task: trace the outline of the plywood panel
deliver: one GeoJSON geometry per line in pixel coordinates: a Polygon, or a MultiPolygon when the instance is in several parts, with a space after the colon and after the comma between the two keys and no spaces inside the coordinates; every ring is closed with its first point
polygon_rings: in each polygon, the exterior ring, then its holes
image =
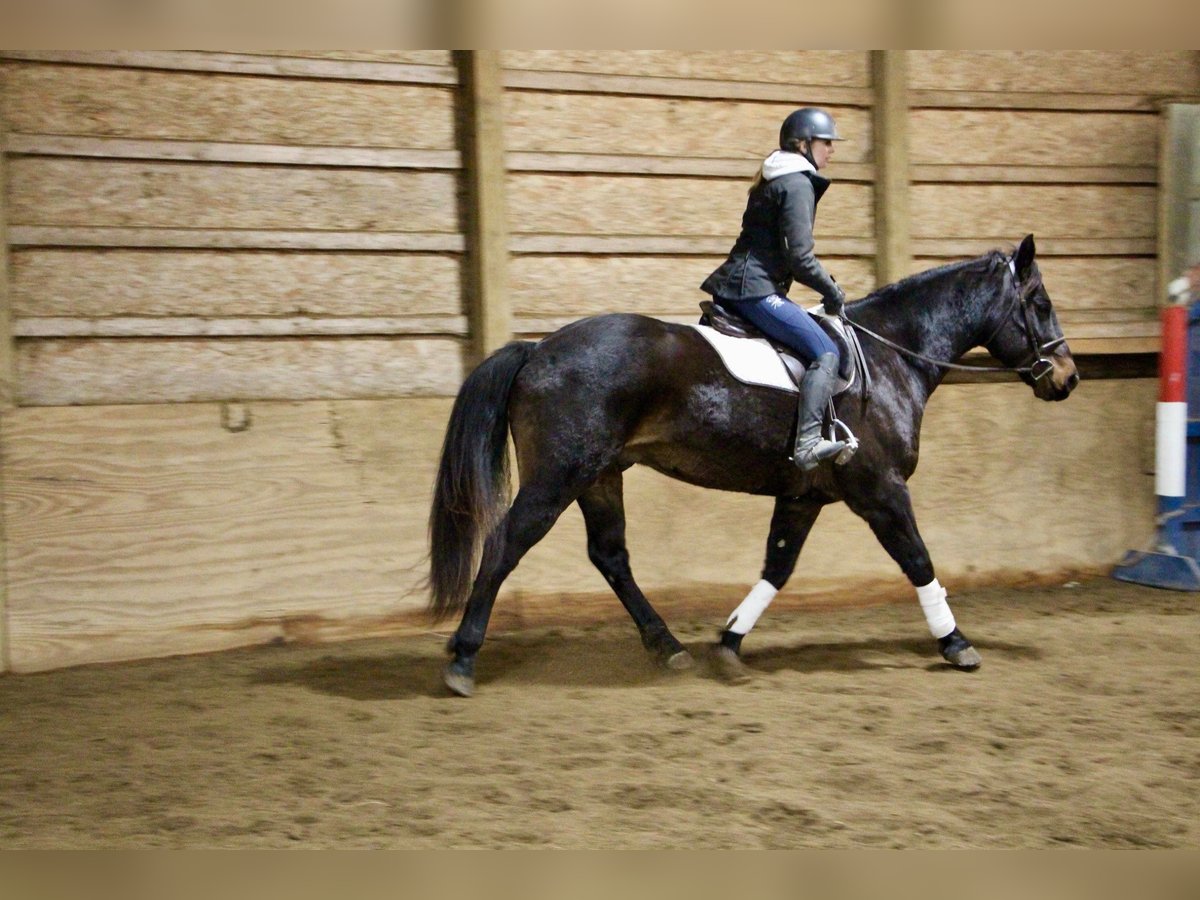
{"type": "Polygon", "coordinates": [[[419,231],[456,232],[458,228],[457,176],[446,172],[311,169],[269,166],[167,163],[17,157],[10,162],[10,225],[63,225],[124,226],[259,229],[288,228],[415,232],[419,231]]]}
{"type": "MultiPolygon", "coordinates": [[[[641,235],[730,235],[730,244],[739,227],[750,179],[743,181],[717,179],[548,175],[519,173],[509,176],[509,197],[513,233],[641,235]]],[[[869,187],[846,184],[833,187],[822,200],[816,229],[819,242],[821,236],[872,236],[872,197],[869,187]]]]}
{"type": "MultiPolygon", "coordinates": [[[[514,311],[517,315],[530,317],[583,316],[617,311],[661,315],[699,316],[698,303],[708,296],[699,290],[699,284],[721,261],[721,257],[558,256],[515,256],[511,266],[514,311]]],[[[862,296],[874,287],[870,260],[848,258],[825,258],[825,264],[851,296],[862,296]]],[[[795,287],[791,293],[796,302],[805,302],[806,289],[795,287]]]]}
{"type": "Polygon", "coordinates": [[[1156,195],[1153,187],[1078,185],[919,185],[912,188],[912,218],[914,238],[955,237],[995,237],[999,240],[1014,240],[1031,231],[1040,237],[1096,239],[1113,238],[1154,238],[1156,225],[1156,195]]]}
{"type": "MultiPolygon", "coordinates": [[[[512,90],[506,93],[506,137],[510,151],[561,152],[688,157],[745,158],[749,178],[762,158],[777,147],[780,123],[796,106],[695,99],[674,99],[596,94],[587,95],[512,90]]],[[[861,162],[870,158],[871,138],[870,117],[867,111],[829,106],[846,141],[837,145],[836,161],[861,162]]]]}
{"type": "Polygon", "coordinates": [[[1153,166],[1157,151],[1157,117],[1145,114],[1040,112],[999,110],[914,110],[910,113],[911,157],[913,164],[1028,166],[1153,166]]]}
{"type": "Polygon", "coordinates": [[[14,668],[25,671],[67,664],[212,649],[267,640],[342,621],[369,622],[423,606],[417,564],[426,551],[425,526],[436,457],[449,407],[448,400],[252,404],[232,409],[210,404],[134,407],[23,409],[6,416],[2,450],[6,463],[5,529],[10,540],[8,564],[14,668]]]}
{"type": "Polygon", "coordinates": [[[99,67],[8,64],[2,68],[6,81],[6,114],[12,132],[144,138],[349,146],[449,149],[454,147],[454,89],[449,87],[345,81],[297,80],[245,76],[99,67]]]}
{"type": "MultiPolygon", "coordinates": [[[[502,64],[509,68],[653,77],[688,78],[692,79],[771,82],[788,84],[854,86],[859,87],[870,85],[867,53],[860,51],[671,51],[649,50],[601,51],[509,50],[502,53],[502,64]]],[[[819,98],[798,98],[796,106],[819,102],[819,98]]]]}
{"type": "Polygon", "coordinates": [[[334,316],[463,315],[460,261],[457,256],[389,253],[336,253],[62,249],[19,249],[12,252],[11,291],[14,314],[19,317],[48,316],[106,317],[111,316],[334,316]]]}
{"type": "Polygon", "coordinates": [[[234,399],[322,399],[453,395],[462,379],[462,341],[450,337],[380,338],[177,339],[72,339],[20,340],[17,346],[18,404],[29,406],[136,403],[179,403],[234,399]]]}
{"type": "Polygon", "coordinates": [[[1082,94],[1121,93],[1166,95],[1200,92],[1200,74],[1195,51],[1079,50],[972,51],[950,50],[913,50],[909,52],[912,84],[915,89],[982,91],[1075,92],[1082,94]]]}

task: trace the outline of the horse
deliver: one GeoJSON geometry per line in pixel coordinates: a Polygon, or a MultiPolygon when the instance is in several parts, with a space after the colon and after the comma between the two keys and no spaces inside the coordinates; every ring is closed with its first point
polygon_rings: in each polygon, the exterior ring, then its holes
{"type": "Polygon", "coordinates": [[[1080,379],[1036,262],[1034,238],[1028,234],[1013,253],[998,250],[916,274],[845,305],[844,319],[862,334],[861,351],[872,380],[869,396],[847,391],[836,398],[836,413],[858,438],[859,449],[843,466],[825,462],[809,473],[790,462],[796,403],[794,394],[736,381],[696,328],[628,312],[579,319],[536,342],[516,339],[492,354],[466,377],[453,404],[440,456],[430,517],[429,611],[437,621],[462,610],[461,622],[447,644],[446,687],[462,697],[474,693],[476,659],[500,585],[571,503],[578,503],[585,521],[588,555],[636,623],[644,647],[671,669],[688,668],[694,661],[637,585],[631,570],[625,537],[622,472],[637,463],[696,486],[775,497],[761,580],[739,609],[753,620],[792,574],[803,545],[823,506],[841,501],[862,518],[914,587],[944,660],[964,671],[979,666],[980,655],[953,620],[916,523],[906,482],[917,467],[920,428],[926,403],[955,361],[975,347],[983,347],[1007,370],[1013,370],[1043,401],[1062,401],[1080,379]],[[518,470],[519,489],[511,502],[508,438],[511,433],[518,470]]]}

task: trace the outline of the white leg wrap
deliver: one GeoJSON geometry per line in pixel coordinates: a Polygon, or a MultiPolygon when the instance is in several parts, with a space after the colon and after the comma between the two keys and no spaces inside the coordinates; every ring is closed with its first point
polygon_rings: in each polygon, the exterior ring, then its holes
{"type": "Polygon", "coordinates": [[[760,580],[730,616],[726,625],[726,630],[743,635],[748,634],[762,614],[767,608],[777,594],[777,589],[766,580],[760,580]]]}
{"type": "Polygon", "coordinates": [[[930,584],[916,588],[919,601],[933,637],[939,639],[951,633],[956,627],[955,619],[946,601],[947,592],[935,578],[930,584]]]}

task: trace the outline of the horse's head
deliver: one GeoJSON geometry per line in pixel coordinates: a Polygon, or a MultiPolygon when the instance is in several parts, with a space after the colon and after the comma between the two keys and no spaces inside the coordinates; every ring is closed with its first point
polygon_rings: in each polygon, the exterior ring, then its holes
{"type": "Polygon", "coordinates": [[[1080,380],[1077,370],[1035,260],[1035,246],[1033,236],[1028,234],[1008,261],[1009,277],[1001,301],[1004,308],[1003,319],[990,339],[984,345],[991,354],[1007,366],[1017,370],[1022,380],[1032,387],[1036,396],[1047,401],[1065,400],[1080,380]]]}

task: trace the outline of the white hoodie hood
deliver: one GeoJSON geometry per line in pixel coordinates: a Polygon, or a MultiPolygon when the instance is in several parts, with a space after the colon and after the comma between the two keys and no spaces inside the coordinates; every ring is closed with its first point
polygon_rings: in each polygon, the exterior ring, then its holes
{"type": "Polygon", "coordinates": [[[816,172],[815,167],[802,154],[780,150],[775,150],[765,159],[762,166],[762,175],[764,179],[769,181],[784,175],[799,172],[816,172]]]}

